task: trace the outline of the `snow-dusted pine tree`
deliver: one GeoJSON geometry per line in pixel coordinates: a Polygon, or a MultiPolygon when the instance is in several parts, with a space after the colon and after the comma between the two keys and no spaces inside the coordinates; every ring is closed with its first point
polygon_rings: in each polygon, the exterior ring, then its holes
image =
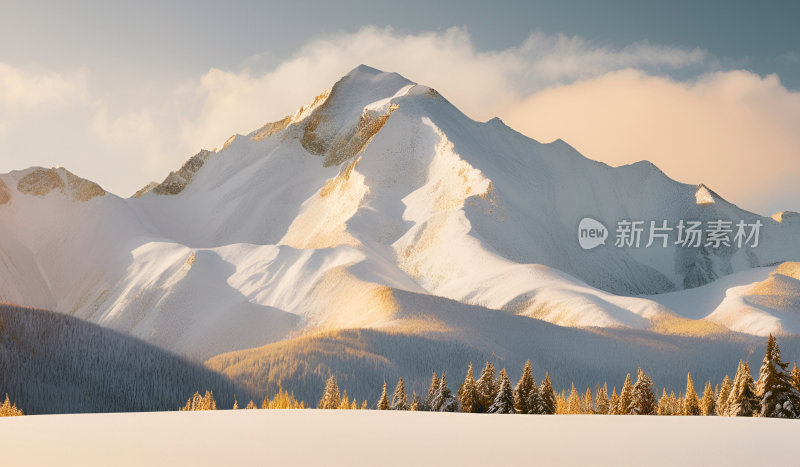
{"type": "Polygon", "coordinates": [[[476,381],[474,378],[472,361],[470,362],[464,382],[459,388],[458,395],[461,407],[461,411],[467,413],[478,413],[480,408],[476,381]]]}
{"type": "Polygon", "coordinates": [[[342,394],[339,406],[338,407],[339,410],[349,410],[350,408],[350,404],[349,397],[348,397],[346,389],[345,389],[342,394]]]}
{"type": "Polygon", "coordinates": [[[696,416],[701,414],[700,404],[699,399],[695,390],[692,378],[690,373],[687,373],[687,379],[686,392],[684,397],[682,414],[689,416],[696,416]]]}
{"type": "Polygon", "coordinates": [[[441,412],[453,412],[458,410],[458,402],[452,395],[447,385],[446,375],[444,373],[439,380],[439,387],[435,394],[431,404],[431,410],[441,412]]]}
{"type": "Polygon", "coordinates": [[[435,372],[433,372],[427,395],[422,405],[421,410],[428,411],[437,411],[433,408],[434,400],[439,390],[440,382],[439,378],[435,372]]]}
{"type": "Polygon", "coordinates": [[[733,385],[729,375],[725,375],[724,379],[720,385],[719,390],[717,394],[715,411],[718,416],[722,416],[726,415],[727,409],[727,404],[733,385]]]}
{"type": "Polygon", "coordinates": [[[619,406],[619,397],[616,390],[616,387],[613,387],[612,394],[609,403],[609,415],[620,415],[619,406]]]}
{"type": "Polygon", "coordinates": [[[657,415],[663,416],[668,415],[672,415],[670,412],[670,402],[668,396],[666,392],[666,388],[662,388],[662,395],[659,399],[657,409],[657,415]]]}
{"type": "Polygon", "coordinates": [[[318,408],[323,409],[337,409],[339,406],[341,397],[335,375],[331,375],[328,379],[321,399],[318,408]]]}
{"type": "Polygon", "coordinates": [[[800,394],[792,385],[791,377],[786,370],[789,363],[784,363],[781,358],[781,353],[775,338],[770,334],[767,342],[765,355],[762,361],[759,378],[755,385],[757,398],[759,398],[760,408],[759,414],[763,417],[784,418],[797,418],[800,413],[800,394]]]}
{"type": "Polygon", "coordinates": [[[533,377],[531,364],[528,359],[525,364],[522,374],[514,390],[514,407],[517,413],[524,414],[529,413],[530,408],[528,407],[529,397],[532,390],[535,385],[535,381],[533,377]]]}
{"type": "Polygon", "coordinates": [[[571,386],[570,394],[567,400],[567,413],[572,415],[576,414],[580,414],[582,412],[580,403],[580,399],[576,388],[573,383],[571,386]]]}
{"type": "Polygon", "coordinates": [[[796,363],[795,363],[792,368],[791,373],[792,384],[795,389],[799,391],[800,391],[800,367],[799,369],[796,363]]]}
{"type": "Polygon", "coordinates": [[[391,408],[388,398],[387,389],[387,385],[384,380],[382,389],[382,393],[378,401],[376,406],[378,410],[390,410],[391,408]]]}
{"type": "Polygon", "coordinates": [[[654,395],[651,389],[653,382],[640,367],[637,370],[637,380],[633,387],[631,402],[629,406],[628,412],[633,415],[655,415],[657,410],[657,403],[654,395]]]}
{"type": "Polygon", "coordinates": [[[488,410],[489,413],[505,414],[515,414],[514,401],[514,396],[511,387],[511,383],[504,368],[499,373],[498,383],[499,382],[497,394],[493,403],[488,410]]]}
{"type": "Polygon", "coordinates": [[[494,401],[496,395],[495,386],[495,368],[493,364],[487,361],[485,366],[481,373],[480,377],[477,381],[477,389],[480,408],[480,412],[486,412],[494,401]]]}
{"type": "Polygon", "coordinates": [[[391,406],[392,410],[409,410],[409,407],[403,378],[401,377],[398,382],[394,391],[391,406]]]}
{"type": "Polygon", "coordinates": [[[607,391],[607,383],[604,383],[597,391],[595,402],[596,413],[605,415],[609,413],[609,399],[607,391]]]}
{"type": "Polygon", "coordinates": [[[628,373],[619,396],[619,400],[617,404],[617,414],[626,415],[630,413],[630,408],[632,400],[633,394],[633,387],[631,381],[631,377],[629,373],[628,373]]]}
{"type": "Polygon", "coordinates": [[[590,388],[587,389],[584,395],[581,399],[581,413],[588,414],[594,414],[595,412],[594,403],[591,392],[590,388]]]}
{"type": "Polygon", "coordinates": [[[708,381],[705,386],[703,395],[700,401],[701,415],[706,416],[713,415],[716,413],[715,408],[715,394],[710,381],[708,381]]]}
{"type": "Polygon", "coordinates": [[[755,385],[747,362],[741,361],[740,362],[734,382],[727,404],[726,415],[731,416],[741,416],[750,417],[758,413],[760,407],[758,399],[755,393],[755,385]]]}
{"type": "Polygon", "coordinates": [[[409,409],[412,411],[420,411],[422,403],[420,398],[418,394],[415,393],[417,392],[413,392],[412,396],[412,400],[409,409]]]}
{"type": "Polygon", "coordinates": [[[555,392],[548,374],[547,372],[539,390],[539,398],[540,404],[537,413],[542,414],[556,414],[556,399],[555,392]]]}

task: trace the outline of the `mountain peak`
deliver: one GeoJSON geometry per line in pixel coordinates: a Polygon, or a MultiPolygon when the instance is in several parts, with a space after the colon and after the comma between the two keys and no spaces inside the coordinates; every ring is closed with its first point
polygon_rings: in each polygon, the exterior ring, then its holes
{"type": "Polygon", "coordinates": [[[381,70],[374,68],[364,64],[360,64],[350,71],[344,76],[353,76],[361,74],[375,75],[379,75],[385,73],[381,70]]]}
{"type": "MultiPolygon", "coordinates": [[[[16,191],[24,195],[45,196],[54,190],[70,197],[75,201],[87,201],[95,197],[104,196],[107,192],[94,182],[80,177],[62,167],[45,168],[41,167],[31,167],[21,171],[16,171],[9,174],[16,183],[16,191]]],[[[0,185],[0,204],[8,203],[11,199],[11,190],[5,182],[0,185]]]]}
{"type": "Polygon", "coordinates": [[[695,193],[696,204],[701,205],[709,205],[715,203],[714,195],[712,191],[707,188],[704,184],[699,184],[695,193]]]}

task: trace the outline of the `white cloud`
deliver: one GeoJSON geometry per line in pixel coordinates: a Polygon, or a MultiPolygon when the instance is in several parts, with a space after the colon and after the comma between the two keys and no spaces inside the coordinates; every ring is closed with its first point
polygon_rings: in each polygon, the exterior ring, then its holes
{"type": "Polygon", "coordinates": [[[660,67],[677,68],[700,64],[706,59],[706,53],[698,49],[690,51],[641,43],[619,49],[595,46],[579,38],[534,33],[520,46],[497,52],[479,52],[475,50],[466,29],[451,28],[442,33],[401,34],[389,28],[366,27],[353,34],[341,34],[310,42],[273,71],[254,77],[248,68],[240,73],[212,69],[196,82],[183,87],[182,97],[189,101],[180,107],[192,108],[192,112],[182,118],[182,134],[185,140],[213,147],[235,132],[249,131],[269,120],[278,119],[290,113],[357,65],[363,63],[380,69],[398,72],[411,79],[440,89],[461,109],[475,118],[488,119],[530,92],[549,85],[627,67],[660,67]],[[203,102],[199,109],[192,105],[197,102],[203,102]]]}
{"type": "Polygon", "coordinates": [[[745,71],[719,72],[705,75],[692,82],[679,82],[668,78],[648,75],[638,70],[623,70],[570,84],[555,86],[533,94],[505,112],[506,123],[529,136],[546,141],[561,138],[570,143],[587,156],[614,165],[628,164],[644,159],[652,161],[671,177],[686,183],[705,183],[724,197],[740,206],[768,214],[781,209],[800,208],[800,193],[796,178],[800,171],[800,134],[796,131],[800,116],[800,93],[788,91],[773,74],[763,78],[745,71]]]}
{"type": "Polygon", "coordinates": [[[88,95],[86,80],[87,70],[75,70],[61,73],[55,72],[32,72],[0,63],[0,107],[7,112],[33,109],[45,105],[64,104],[70,101],[85,99],[88,95]]]}

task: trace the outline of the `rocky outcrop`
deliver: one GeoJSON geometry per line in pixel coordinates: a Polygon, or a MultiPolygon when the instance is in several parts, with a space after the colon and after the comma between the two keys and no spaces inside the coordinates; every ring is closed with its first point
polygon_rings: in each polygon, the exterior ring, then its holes
{"type": "Polygon", "coordinates": [[[151,190],[153,193],[161,195],[176,195],[182,192],[188,185],[194,176],[203,166],[213,152],[206,150],[201,150],[199,153],[191,157],[178,171],[170,173],[163,182],[151,190]]]}
{"type": "Polygon", "coordinates": [[[49,169],[37,168],[31,171],[19,180],[17,186],[17,190],[21,193],[36,196],[45,196],[54,190],[58,190],[64,194],[71,197],[75,201],[84,202],[96,197],[105,195],[107,192],[95,183],[77,176],[63,168],[53,168],[49,169]]]}

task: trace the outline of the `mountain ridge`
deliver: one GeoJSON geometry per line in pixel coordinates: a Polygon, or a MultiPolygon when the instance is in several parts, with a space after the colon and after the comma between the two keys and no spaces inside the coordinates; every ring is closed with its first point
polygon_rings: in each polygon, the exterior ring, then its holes
{"type": "MultiPolygon", "coordinates": [[[[76,316],[146,340],[168,350],[203,360],[222,353],[268,345],[296,335],[350,328],[400,329],[438,322],[432,312],[408,316],[405,293],[430,295],[432,302],[495,310],[575,328],[631,328],[678,335],[726,334],[729,324],[711,317],[718,302],[698,317],[643,296],[713,285],[717,279],[764,266],[800,259],[800,224],[783,223],[739,209],[703,185],[677,183],[647,160],[616,168],[587,158],[562,140],[541,144],[494,119],[482,123],[470,119],[432,88],[369,67],[358,67],[290,116],[228,140],[220,151],[201,151],[151,189],[127,200],[109,193],[76,203],[59,189],[37,195],[17,190],[23,171],[0,175],[10,197],[0,208],[0,298],[76,316]],[[757,249],[614,248],[611,244],[585,252],[577,243],[577,222],[588,215],[610,226],[620,219],[666,220],[673,224],[682,218],[762,221],[764,238],[757,249]]],[[[735,326],[737,332],[784,332],[783,320],[792,320],[777,312],[750,328],[735,326]]]]}

